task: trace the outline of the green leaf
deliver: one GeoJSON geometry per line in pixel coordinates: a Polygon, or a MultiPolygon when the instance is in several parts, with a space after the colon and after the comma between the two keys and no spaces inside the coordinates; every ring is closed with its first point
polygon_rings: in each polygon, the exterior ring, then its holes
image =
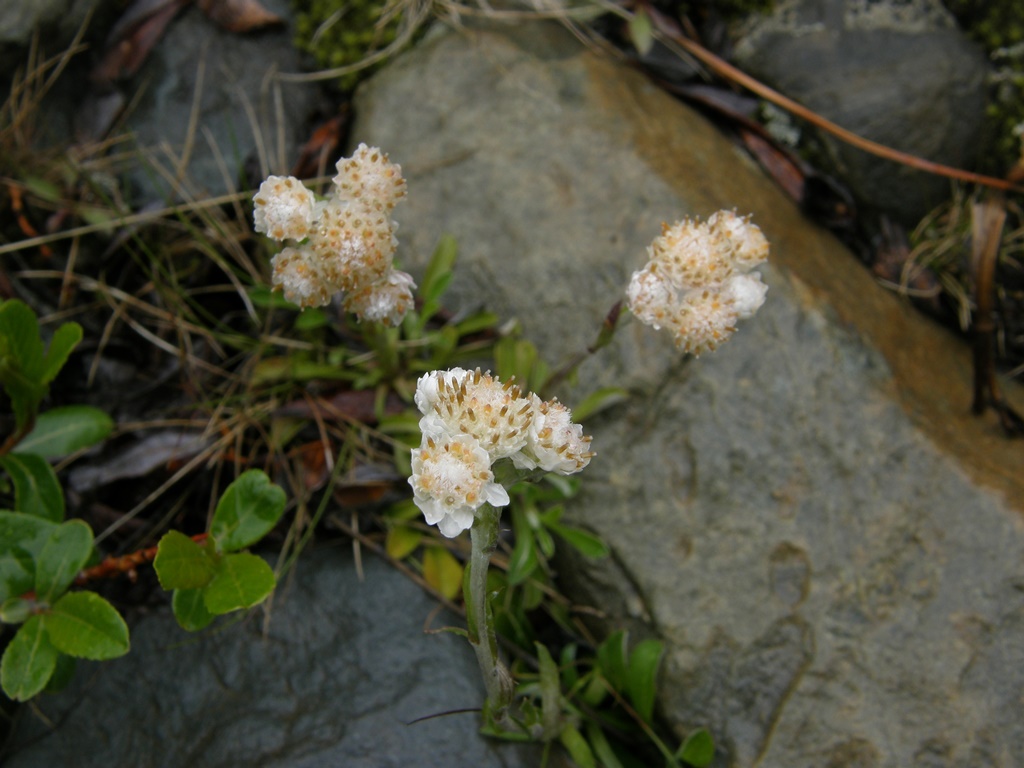
{"type": "Polygon", "coordinates": [[[20,624],[25,622],[32,615],[35,608],[35,604],[33,600],[26,599],[19,597],[10,597],[0,605],[0,622],[8,624],[20,624]]]}
{"type": "Polygon", "coordinates": [[[610,548],[598,536],[574,527],[565,526],[555,523],[548,523],[546,527],[563,539],[571,546],[588,558],[596,559],[606,557],[610,552],[610,548]]]}
{"type": "Polygon", "coordinates": [[[628,390],[618,387],[605,387],[597,390],[586,397],[572,409],[573,420],[578,423],[599,412],[628,399],[629,395],[628,390]]]}
{"type": "Polygon", "coordinates": [[[66,591],[90,557],[93,545],[93,533],[88,524],[80,520],[72,520],[62,524],[53,531],[39,554],[36,563],[35,590],[38,599],[45,603],[51,603],[66,591]]]}
{"type": "Polygon", "coordinates": [[[627,649],[627,634],[623,631],[617,631],[608,637],[604,642],[599,645],[597,652],[597,661],[602,674],[615,690],[625,693],[628,678],[627,649]]]}
{"type": "Polygon", "coordinates": [[[586,740],[577,728],[568,724],[560,733],[559,739],[568,752],[574,764],[580,768],[597,768],[597,762],[586,740]]]}
{"type": "Polygon", "coordinates": [[[457,241],[450,235],[446,234],[440,238],[421,281],[420,294],[426,304],[439,301],[451,279],[453,267],[458,255],[457,241]]]}
{"type": "Polygon", "coordinates": [[[202,590],[206,609],[212,614],[219,615],[239,609],[251,607],[263,601],[273,590],[276,585],[276,581],[273,571],[263,559],[250,553],[238,553],[224,556],[217,565],[216,573],[208,585],[202,590]]]}
{"type": "Polygon", "coordinates": [[[6,649],[0,662],[0,684],[7,696],[16,701],[26,701],[44,689],[53,674],[57,662],[58,652],[48,638],[40,615],[34,615],[22,625],[6,649]]]}
{"type": "Polygon", "coordinates": [[[704,728],[700,728],[689,734],[676,754],[677,758],[697,768],[705,768],[710,765],[714,757],[714,745],[712,735],[704,728]]]}
{"type": "Polygon", "coordinates": [[[172,610],[180,626],[187,631],[193,632],[201,630],[210,624],[215,617],[206,608],[203,589],[178,589],[173,592],[172,603],[172,610]]]}
{"type": "Polygon", "coordinates": [[[16,598],[33,589],[35,584],[35,561],[56,525],[44,519],[24,514],[0,510],[0,602],[4,602],[11,598],[16,598]]]}
{"type": "Polygon", "coordinates": [[[263,471],[249,469],[228,486],[217,505],[211,525],[210,532],[220,551],[230,552],[245,548],[257,542],[276,525],[284,511],[286,500],[284,490],[273,484],[263,471]]]}
{"type": "Polygon", "coordinates": [[[36,315],[26,304],[13,298],[0,304],[0,361],[4,369],[17,370],[31,382],[41,384],[44,354],[36,315]]]}
{"type": "Polygon", "coordinates": [[[0,457],[0,465],[10,476],[15,488],[15,504],[19,512],[57,522],[63,521],[65,511],[63,492],[55,472],[46,460],[37,455],[29,453],[12,453],[0,457]]]}
{"type": "Polygon", "coordinates": [[[159,541],[154,567],[163,590],[190,590],[205,587],[213,578],[217,567],[209,552],[186,535],[177,531],[170,530],[159,541]]]}
{"type": "Polygon", "coordinates": [[[629,34],[634,46],[640,55],[644,56],[648,54],[653,46],[654,42],[652,26],[650,18],[642,7],[635,11],[629,22],[629,34]]]}
{"type": "Polygon", "coordinates": [[[655,701],[657,674],[664,647],[662,642],[657,640],[645,640],[637,645],[630,656],[627,688],[630,699],[635,709],[646,722],[651,722],[653,715],[655,701]]]}
{"type": "Polygon", "coordinates": [[[420,544],[424,536],[422,532],[408,526],[400,525],[389,528],[385,542],[385,549],[389,557],[398,560],[402,560],[413,552],[420,544]]]}
{"type": "Polygon", "coordinates": [[[307,331],[322,327],[326,325],[330,322],[326,313],[321,310],[313,308],[308,308],[296,316],[293,326],[296,331],[307,331]]]}
{"type": "Polygon", "coordinates": [[[451,599],[458,595],[463,583],[463,567],[446,548],[434,546],[425,549],[423,563],[423,577],[428,584],[446,598],[451,599]]]}
{"type": "Polygon", "coordinates": [[[92,591],[68,592],[54,604],[49,612],[41,615],[51,642],[59,651],[75,657],[96,660],[104,660],[118,657],[128,652],[130,646],[128,629],[123,619],[113,606],[103,598],[92,591]]]}
{"type": "Polygon", "coordinates": [[[81,340],[83,333],[81,326],[73,321],[61,325],[54,333],[42,364],[40,380],[40,384],[47,385],[54,379],[66,363],[71,352],[81,340]]]}
{"type": "Polygon", "coordinates": [[[35,454],[46,459],[58,458],[98,443],[110,435],[114,425],[113,420],[101,410],[90,406],[78,405],[54,408],[39,415],[31,433],[17,445],[19,452],[35,454]]]}

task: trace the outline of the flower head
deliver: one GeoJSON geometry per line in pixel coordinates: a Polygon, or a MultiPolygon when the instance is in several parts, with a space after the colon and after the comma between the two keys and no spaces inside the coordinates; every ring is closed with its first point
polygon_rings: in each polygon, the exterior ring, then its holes
{"type": "Polygon", "coordinates": [[[398,165],[390,163],[382,150],[361,144],[352,157],[339,160],[332,196],[321,202],[296,178],[272,176],[262,183],[254,199],[254,229],[278,240],[302,241],[297,247],[287,247],[273,259],[273,286],[283,290],[286,298],[304,308],[327,305],[335,294],[346,292],[345,306],[361,318],[397,325],[413,305],[412,290],[416,287],[409,275],[393,270],[397,224],[389,215],[396,202],[405,195],[406,185],[398,165]]]}
{"type": "Polygon", "coordinates": [[[592,438],[583,434],[581,425],[572,422],[571,410],[556,400],[542,401],[539,396],[531,393],[531,404],[533,408],[533,417],[529,429],[527,443],[519,453],[512,456],[513,464],[520,469],[539,469],[565,475],[577,473],[588,465],[593,454],[589,449],[592,438]]]}
{"type": "Polygon", "coordinates": [[[763,304],[767,287],[761,282],[760,275],[749,271],[767,258],[769,246],[760,229],[745,218],[728,211],[719,211],[711,216],[706,223],[686,219],[671,226],[663,225],[663,232],[648,248],[649,260],[643,269],[633,273],[626,293],[630,309],[639,320],[657,329],[664,326],[673,333],[677,347],[696,356],[704,352],[713,350],[733,333],[738,320],[748,318],[763,304]]]}
{"type": "Polygon", "coordinates": [[[270,237],[279,241],[287,239],[301,240],[306,237],[313,223],[315,196],[297,179],[293,177],[270,176],[263,182],[254,198],[254,224],[256,231],[266,234],[270,237]]]}
{"type": "Polygon", "coordinates": [[[494,460],[510,456],[522,449],[527,440],[527,431],[533,416],[533,410],[530,401],[522,395],[521,390],[511,381],[505,383],[477,369],[471,373],[456,368],[454,372],[434,372],[421,377],[417,385],[416,402],[424,416],[421,422],[421,430],[425,433],[467,434],[473,436],[494,460]]]}
{"type": "Polygon", "coordinates": [[[409,479],[417,506],[421,509],[428,524],[436,524],[443,535],[453,537],[472,526],[476,510],[485,503],[500,507],[509,504],[509,497],[504,487],[495,482],[488,454],[471,435],[457,434],[445,438],[424,437],[420,448],[412,451],[412,475],[409,479]]]}
{"type": "Polygon", "coordinates": [[[390,162],[387,154],[376,148],[361,143],[351,158],[342,158],[336,163],[337,173],[333,180],[339,197],[346,200],[362,201],[366,205],[375,210],[391,210],[397,201],[406,194],[406,183],[401,173],[401,167],[390,162]]]}

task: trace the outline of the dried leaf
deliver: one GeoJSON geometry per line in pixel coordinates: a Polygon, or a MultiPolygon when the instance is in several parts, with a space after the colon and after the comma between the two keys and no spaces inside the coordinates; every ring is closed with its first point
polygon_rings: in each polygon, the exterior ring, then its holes
{"type": "Polygon", "coordinates": [[[198,0],[197,5],[210,19],[229,32],[242,33],[284,23],[282,18],[266,10],[258,0],[198,0]]]}
{"type": "Polygon", "coordinates": [[[139,0],[127,9],[108,37],[105,54],[91,74],[92,81],[99,85],[108,85],[118,80],[130,77],[136,73],[154,46],[161,38],[167,26],[181,8],[188,4],[189,0],[139,0]]]}

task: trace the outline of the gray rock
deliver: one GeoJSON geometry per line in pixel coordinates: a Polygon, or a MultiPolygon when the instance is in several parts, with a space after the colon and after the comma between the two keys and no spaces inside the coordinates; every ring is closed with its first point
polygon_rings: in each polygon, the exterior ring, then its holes
{"type": "MultiPolygon", "coordinates": [[[[939,0],[914,0],[910,2],[870,2],[866,0],[789,0],[778,3],[769,17],[753,17],[735,44],[734,59],[741,68],[826,118],[863,137],[934,162],[970,169],[975,161],[984,118],[987,64],[983,52],[962,34],[939,0]]],[[[948,197],[950,181],[875,157],[822,133],[823,142],[837,173],[860,200],[911,225],[948,197]]]]}
{"type": "MultiPolygon", "coordinates": [[[[179,14],[132,83],[129,96],[138,88],[142,96],[129,113],[124,128],[134,134],[142,159],[131,175],[143,203],[154,199],[176,201],[190,195],[198,197],[236,191],[239,173],[248,155],[257,153],[261,174],[286,173],[298,147],[306,137],[302,130],[311,113],[316,91],[311,85],[281,83],[273,78],[273,73],[300,71],[299,56],[292,46],[292,33],[286,26],[245,34],[232,33],[219,28],[194,6],[179,14]]],[[[268,0],[262,4],[271,12],[288,19],[291,15],[288,0],[268,0]]]]}
{"type": "Polygon", "coordinates": [[[563,583],[575,598],[606,611],[605,627],[661,637],[669,644],[660,693],[662,710],[679,732],[706,724],[722,747],[716,766],[1024,765],[1024,727],[1015,715],[1024,686],[1024,594],[1021,576],[1024,447],[1001,438],[992,421],[969,417],[970,363],[966,348],[879,288],[837,240],[807,222],[773,185],[707,123],[635,74],[592,55],[556,27],[532,26],[436,35],[378,75],[361,94],[352,139],[384,147],[407,174],[410,194],[395,211],[405,263],[418,275],[441,232],[455,234],[462,251],[447,303],[457,311],[481,305],[518,320],[549,362],[561,361],[590,341],[662,222],[731,207],[752,215],[773,244],[767,305],[720,350],[697,360],[682,360],[666,337],[635,322],[623,327],[613,345],[582,366],[578,386],[555,393],[570,403],[601,385],[627,386],[631,400],[588,423],[598,455],[585,473],[583,493],[568,514],[606,538],[614,552],[606,561],[563,560],[563,583]]]}
{"type": "Polygon", "coordinates": [[[436,606],[411,581],[372,557],[364,559],[365,582],[359,580],[348,549],[327,549],[303,555],[292,578],[276,593],[265,632],[258,613],[239,624],[191,636],[179,629],[168,611],[146,616],[132,628],[132,653],[118,660],[80,667],[69,690],[37,701],[41,715],[58,725],[51,733],[42,719],[23,709],[5,765],[14,768],[45,766],[105,767],[110,766],[225,768],[252,766],[275,768],[447,766],[536,766],[540,755],[533,747],[489,741],[478,734],[479,713],[443,714],[452,710],[480,707],[483,695],[479,669],[466,641],[452,634],[424,634],[426,622],[437,628],[461,623],[448,613],[431,617],[436,606]]]}

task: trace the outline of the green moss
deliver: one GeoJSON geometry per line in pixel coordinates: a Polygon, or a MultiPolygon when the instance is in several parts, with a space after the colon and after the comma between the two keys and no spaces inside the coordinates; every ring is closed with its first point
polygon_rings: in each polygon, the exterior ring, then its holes
{"type": "MultiPolygon", "coordinates": [[[[361,61],[371,54],[386,47],[395,40],[401,20],[400,12],[382,23],[382,15],[387,4],[386,0],[294,0],[293,4],[296,11],[296,46],[312,57],[316,67],[320,69],[331,69],[351,65],[361,61]]],[[[376,68],[372,66],[337,78],[339,87],[347,92],[376,68]]]]}
{"type": "Polygon", "coordinates": [[[1017,128],[1024,123],[1024,5],[1018,0],[945,0],[945,4],[971,38],[983,46],[993,63],[995,70],[991,85],[990,101],[986,116],[986,125],[983,140],[983,158],[979,170],[1002,177],[1020,158],[1022,144],[1017,128]]]}

